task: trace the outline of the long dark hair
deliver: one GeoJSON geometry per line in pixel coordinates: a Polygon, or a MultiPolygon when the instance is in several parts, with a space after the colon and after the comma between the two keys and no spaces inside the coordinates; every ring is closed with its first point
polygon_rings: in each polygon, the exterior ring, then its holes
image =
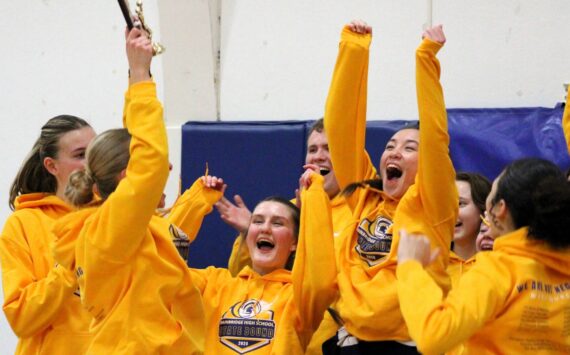
{"type": "Polygon", "coordinates": [[[500,176],[497,187],[497,191],[492,200],[493,205],[502,199],[506,204],[510,212],[515,228],[529,227],[529,238],[543,241],[553,248],[565,248],[570,246],[570,238],[568,238],[568,231],[570,227],[570,185],[564,174],[556,165],[549,161],[537,158],[526,158],[514,162],[508,165],[500,176]]]}
{"type": "Polygon", "coordinates": [[[52,174],[48,172],[44,166],[43,162],[46,157],[57,158],[59,151],[59,140],[66,133],[86,127],[91,127],[86,121],[78,117],[69,115],[59,115],[48,120],[41,129],[40,135],[25,159],[16,176],[10,188],[9,207],[14,210],[14,204],[16,197],[22,194],[41,192],[48,193],[55,193],[57,190],[57,180],[52,174]]]}

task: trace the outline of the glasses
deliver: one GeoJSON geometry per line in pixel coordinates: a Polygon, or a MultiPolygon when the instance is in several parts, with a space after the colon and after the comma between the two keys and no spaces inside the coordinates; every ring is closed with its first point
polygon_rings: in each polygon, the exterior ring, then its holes
{"type": "Polygon", "coordinates": [[[486,215],[480,215],[480,217],[482,221],[486,226],[490,227],[490,224],[486,217],[486,215]]]}

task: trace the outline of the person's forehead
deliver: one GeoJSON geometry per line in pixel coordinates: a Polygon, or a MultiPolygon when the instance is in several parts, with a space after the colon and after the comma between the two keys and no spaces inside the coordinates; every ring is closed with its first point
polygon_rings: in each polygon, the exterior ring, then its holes
{"type": "Polygon", "coordinates": [[[415,129],[404,129],[397,132],[392,136],[391,140],[402,141],[413,141],[417,142],[419,138],[419,131],[415,129]]]}
{"type": "Polygon", "coordinates": [[[60,150],[64,150],[71,151],[81,148],[86,148],[90,141],[94,138],[95,134],[91,127],[85,127],[78,129],[74,130],[64,133],[60,138],[58,144],[60,150]]]}
{"type": "Polygon", "coordinates": [[[257,205],[253,213],[255,215],[260,215],[268,217],[281,217],[286,219],[290,219],[290,213],[288,207],[287,207],[281,203],[274,201],[264,201],[257,205]]]}
{"type": "Polygon", "coordinates": [[[309,135],[307,142],[307,146],[316,145],[326,145],[328,144],[328,140],[325,133],[324,132],[319,132],[315,130],[309,135]]]}

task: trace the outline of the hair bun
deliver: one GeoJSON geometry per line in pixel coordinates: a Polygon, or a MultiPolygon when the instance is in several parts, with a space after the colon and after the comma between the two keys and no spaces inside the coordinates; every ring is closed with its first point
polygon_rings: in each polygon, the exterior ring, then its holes
{"type": "Polygon", "coordinates": [[[75,206],[81,206],[85,205],[89,203],[93,200],[94,195],[93,190],[94,180],[92,176],[88,171],[84,170],[77,170],[70,175],[65,191],[65,196],[69,202],[75,206]]]}

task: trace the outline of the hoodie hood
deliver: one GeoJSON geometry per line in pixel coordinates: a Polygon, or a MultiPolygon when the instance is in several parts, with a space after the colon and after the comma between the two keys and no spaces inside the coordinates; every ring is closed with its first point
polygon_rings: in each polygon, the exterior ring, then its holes
{"type": "Polygon", "coordinates": [[[58,197],[52,194],[46,193],[29,193],[17,197],[14,203],[15,211],[26,209],[34,209],[38,208],[43,210],[48,215],[52,217],[58,217],[64,214],[66,214],[72,211],[72,207],[70,206],[58,197]]]}
{"type": "Polygon", "coordinates": [[[66,268],[73,270],[75,267],[75,243],[87,218],[91,216],[97,209],[96,207],[92,207],[79,210],[68,214],[57,221],[52,230],[55,241],[53,249],[54,260],[66,268]]]}
{"type": "Polygon", "coordinates": [[[238,277],[244,279],[250,280],[257,279],[275,282],[288,283],[292,283],[292,276],[291,271],[284,269],[279,269],[272,272],[263,276],[258,274],[257,272],[253,271],[250,266],[246,266],[239,272],[238,277]]]}
{"type": "Polygon", "coordinates": [[[524,256],[538,261],[548,267],[566,275],[570,275],[570,249],[562,250],[555,250],[548,246],[544,241],[534,240],[528,238],[528,228],[524,227],[496,239],[493,247],[493,251],[499,251],[514,255],[524,256]]]}
{"type": "Polygon", "coordinates": [[[470,258],[466,260],[457,255],[455,252],[451,251],[450,250],[449,259],[450,263],[455,263],[460,264],[458,263],[465,264],[471,264],[475,262],[476,258],[475,259],[476,254],[474,255],[470,258]]]}

